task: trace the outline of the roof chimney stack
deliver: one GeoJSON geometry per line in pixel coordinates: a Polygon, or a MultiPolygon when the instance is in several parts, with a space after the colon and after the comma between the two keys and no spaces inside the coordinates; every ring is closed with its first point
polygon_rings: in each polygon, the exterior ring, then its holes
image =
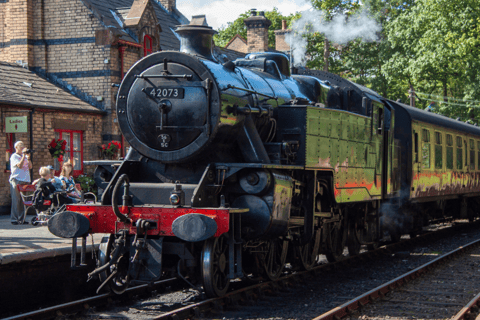
{"type": "Polygon", "coordinates": [[[256,9],[251,9],[251,16],[243,21],[247,28],[247,52],[263,52],[268,51],[268,29],[272,22],[266,18],[264,12],[260,11],[258,17],[256,9]]]}
{"type": "Polygon", "coordinates": [[[159,1],[164,8],[169,12],[173,12],[173,11],[176,7],[176,0],[159,0],[159,1]]]}
{"type": "Polygon", "coordinates": [[[286,42],[285,38],[286,34],[290,34],[291,30],[287,29],[287,22],[286,20],[282,20],[282,28],[283,29],[274,31],[275,35],[275,48],[277,51],[281,51],[286,53],[290,51],[290,45],[286,42]]]}

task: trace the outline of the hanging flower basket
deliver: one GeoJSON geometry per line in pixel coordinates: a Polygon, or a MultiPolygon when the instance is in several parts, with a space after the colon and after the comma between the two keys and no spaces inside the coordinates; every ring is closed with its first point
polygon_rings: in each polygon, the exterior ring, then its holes
{"type": "Polygon", "coordinates": [[[47,145],[47,147],[53,159],[58,159],[59,162],[63,162],[63,157],[65,153],[66,144],[67,144],[66,140],[60,139],[57,140],[53,138],[49,145],[47,145]]]}
{"type": "Polygon", "coordinates": [[[102,146],[102,150],[105,157],[105,158],[114,159],[116,158],[121,147],[121,145],[119,142],[115,141],[111,141],[108,145],[104,144],[102,146]]]}

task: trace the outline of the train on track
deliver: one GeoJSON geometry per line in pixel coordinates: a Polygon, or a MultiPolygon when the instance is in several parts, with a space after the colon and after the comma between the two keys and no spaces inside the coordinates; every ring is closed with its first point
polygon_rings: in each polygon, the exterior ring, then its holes
{"type": "Polygon", "coordinates": [[[478,214],[480,187],[480,129],[476,126],[414,108],[384,98],[367,88],[327,72],[291,68],[287,56],[275,52],[254,53],[233,62],[212,53],[212,35],[216,32],[207,26],[183,25],[176,30],[181,40],[181,52],[156,52],[138,61],[128,72],[119,87],[116,110],[119,127],[132,148],[121,162],[98,161],[95,177],[102,194],[99,203],[68,205],[67,210],[50,218],[48,225],[53,234],[67,238],[81,238],[93,233],[111,234],[101,242],[97,268],[89,276],[99,276],[103,286],[121,294],[130,284],[149,283],[167,276],[178,276],[196,288],[202,286],[208,297],[225,295],[232,279],[249,277],[275,279],[281,275],[287,263],[292,268],[313,268],[320,253],[332,261],[341,260],[346,246],[350,255],[358,254],[362,244],[374,249],[385,237],[397,242],[403,234],[415,235],[430,222],[448,217],[475,219],[478,214]]]}

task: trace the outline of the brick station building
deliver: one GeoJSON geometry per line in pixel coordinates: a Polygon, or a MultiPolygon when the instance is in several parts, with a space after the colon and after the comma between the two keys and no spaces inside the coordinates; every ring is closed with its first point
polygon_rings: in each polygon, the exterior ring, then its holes
{"type": "Polygon", "coordinates": [[[115,101],[117,90],[112,84],[119,84],[126,71],[138,60],[144,56],[160,50],[179,50],[180,43],[174,32],[175,26],[189,22],[177,9],[176,0],[0,0],[0,111],[1,115],[0,152],[5,154],[5,163],[0,172],[0,211],[7,212],[11,203],[8,180],[10,174],[7,162],[16,140],[22,140],[28,146],[36,150],[33,157],[33,178],[38,178],[38,167],[49,164],[59,166],[50,155],[46,146],[54,137],[68,140],[68,155],[81,161],[75,161],[75,174],[91,173],[94,168],[84,167],[82,161],[101,159],[100,146],[111,141],[123,142],[115,117],[115,101]],[[6,133],[5,122],[8,117],[27,116],[28,133],[6,133]]]}
{"type": "MultiPolygon", "coordinates": [[[[177,10],[175,0],[0,0],[0,119],[4,129],[6,119],[13,116],[28,116],[28,133],[8,133],[3,129],[0,133],[0,152],[5,154],[4,170],[0,170],[0,212],[9,211],[10,199],[8,179],[10,174],[6,163],[17,139],[36,150],[33,159],[33,179],[38,178],[38,167],[52,163],[59,170],[60,164],[52,159],[46,146],[54,137],[68,140],[68,157],[75,158],[75,174],[92,173],[93,168],[83,167],[83,161],[100,159],[102,155],[98,147],[111,141],[122,142],[122,154],[127,146],[120,134],[115,116],[115,100],[118,89],[111,84],[119,84],[127,70],[142,57],[160,50],[179,50],[180,42],[173,30],[179,24],[188,24],[188,20],[177,10]]],[[[257,17],[256,12],[247,21],[249,43],[239,37],[240,45],[223,48],[215,48],[215,54],[224,56],[231,60],[241,57],[247,52],[267,51],[267,32],[270,22],[260,13],[257,17]]],[[[206,25],[205,16],[194,16],[191,23],[206,25]]]]}

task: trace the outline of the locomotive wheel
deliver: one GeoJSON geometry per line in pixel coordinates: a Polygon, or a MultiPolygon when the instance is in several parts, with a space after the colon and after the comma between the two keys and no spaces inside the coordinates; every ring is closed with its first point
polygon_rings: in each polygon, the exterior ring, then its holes
{"type": "Polygon", "coordinates": [[[361,249],[361,244],[359,240],[359,232],[362,232],[357,230],[357,224],[355,223],[351,223],[349,224],[348,235],[347,243],[348,251],[350,256],[354,256],[359,254],[361,249]]]}
{"type": "Polygon", "coordinates": [[[296,246],[295,248],[296,252],[300,258],[301,264],[304,270],[310,270],[316,265],[320,241],[320,236],[321,234],[319,230],[316,230],[310,242],[303,246],[296,246]]]}
{"type": "MultiPolygon", "coordinates": [[[[116,273],[110,280],[107,284],[107,287],[113,292],[117,294],[122,294],[128,287],[129,281],[127,277],[129,261],[128,253],[125,253],[120,259],[118,263],[111,266],[103,272],[99,274],[100,281],[102,282],[106,281],[115,271],[116,273]]],[[[115,239],[114,235],[112,235],[103,237],[100,245],[99,250],[98,267],[103,266],[111,260],[114,250],[113,246],[115,239]]]]}
{"type": "Polygon", "coordinates": [[[343,253],[347,240],[347,231],[343,227],[343,222],[338,222],[336,223],[328,223],[326,226],[328,234],[327,243],[327,248],[326,257],[329,262],[333,262],[340,261],[343,257],[343,253]]]}
{"type": "Polygon", "coordinates": [[[278,238],[268,242],[268,249],[267,253],[265,257],[264,266],[264,274],[267,278],[271,280],[275,280],[279,278],[283,271],[286,260],[288,248],[288,242],[278,238]]]}
{"type": "Polygon", "coordinates": [[[225,295],[228,289],[230,282],[228,278],[229,264],[229,248],[226,235],[222,235],[221,237],[213,238],[206,241],[202,253],[202,273],[204,288],[207,297],[212,298],[225,295]]]}

